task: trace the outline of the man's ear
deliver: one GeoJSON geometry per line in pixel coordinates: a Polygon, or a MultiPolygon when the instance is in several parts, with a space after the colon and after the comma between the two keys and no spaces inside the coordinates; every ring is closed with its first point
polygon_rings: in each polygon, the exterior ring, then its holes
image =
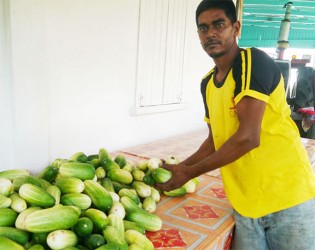
{"type": "Polygon", "coordinates": [[[240,31],[241,25],[239,21],[237,21],[233,24],[234,30],[234,36],[237,37],[238,36],[240,31]]]}

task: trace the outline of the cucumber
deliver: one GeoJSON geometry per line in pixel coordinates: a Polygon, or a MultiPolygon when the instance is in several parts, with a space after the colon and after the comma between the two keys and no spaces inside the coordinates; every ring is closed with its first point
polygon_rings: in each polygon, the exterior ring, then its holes
{"type": "Polygon", "coordinates": [[[102,211],[97,209],[92,208],[88,208],[84,213],[84,217],[85,216],[91,219],[93,223],[95,229],[101,230],[105,229],[109,222],[107,215],[102,211]]]}
{"type": "Polygon", "coordinates": [[[123,168],[127,163],[127,161],[124,155],[120,154],[119,154],[115,156],[114,161],[121,167],[119,168],[123,168]]]}
{"type": "Polygon", "coordinates": [[[27,243],[29,240],[29,233],[25,231],[12,227],[0,227],[0,236],[8,238],[14,241],[19,244],[23,245],[27,243]]]}
{"type": "Polygon", "coordinates": [[[24,175],[16,177],[13,181],[13,185],[14,191],[16,191],[18,192],[20,188],[23,184],[28,183],[33,184],[39,187],[41,187],[41,183],[40,182],[36,177],[29,175],[24,175]]]}
{"type": "Polygon", "coordinates": [[[148,250],[154,250],[154,246],[152,242],[144,235],[135,230],[127,230],[125,233],[125,238],[128,244],[128,245],[137,244],[139,247],[139,249],[148,250]]]}
{"type": "Polygon", "coordinates": [[[82,152],[77,152],[73,154],[69,159],[71,161],[75,161],[83,163],[86,163],[88,160],[86,155],[82,152]]]}
{"type": "Polygon", "coordinates": [[[90,197],[88,195],[81,193],[72,193],[70,194],[66,194],[61,196],[61,198],[60,203],[64,205],[73,205],[78,207],[82,210],[88,209],[91,205],[92,202],[90,197]]]}
{"type": "Polygon", "coordinates": [[[70,228],[76,224],[79,218],[79,214],[71,207],[67,206],[57,205],[57,206],[50,208],[43,209],[33,212],[26,216],[25,223],[26,230],[30,232],[35,233],[50,232],[56,230],[66,229],[70,228]]]}
{"type": "Polygon", "coordinates": [[[143,201],[142,204],[143,205],[142,208],[149,213],[154,213],[156,210],[157,205],[153,197],[151,196],[146,197],[143,201]]]}
{"type": "Polygon", "coordinates": [[[112,181],[108,178],[103,178],[101,182],[101,184],[107,191],[111,192],[115,192],[115,191],[112,181]]]}
{"type": "Polygon", "coordinates": [[[62,194],[75,193],[82,193],[84,190],[85,186],[82,180],[72,177],[64,177],[56,180],[55,185],[60,188],[62,194]]]}
{"type": "Polygon", "coordinates": [[[155,185],[156,182],[152,175],[152,172],[150,171],[148,171],[143,178],[143,182],[148,185],[151,186],[155,185]]]}
{"type": "Polygon", "coordinates": [[[143,181],[144,175],[145,177],[145,172],[141,170],[137,169],[136,169],[131,172],[133,177],[133,180],[139,181],[143,181]]]}
{"type": "Polygon", "coordinates": [[[85,180],[84,182],[85,188],[84,192],[88,195],[89,195],[95,207],[103,211],[108,211],[111,207],[113,203],[113,200],[111,196],[107,190],[100,184],[99,183],[92,180],[85,180]]]}
{"type": "Polygon", "coordinates": [[[10,179],[6,178],[0,178],[0,194],[7,197],[13,192],[13,184],[10,179]]]}
{"type": "Polygon", "coordinates": [[[53,182],[56,178],[58,174],[59,170],[59,167],[55,166],[48,166],[42,170],[42,171],[35,176],[38,178],[43,179],[48,181],[49,182],[53,182]]]}
{"type": "Polygon", "coordinates": [[[148,169],[148,160],[144,159],[143,159],[139,161],[138,164],[138,169],[142,170],[143,171],[147,171],[148,169]]]}
{"type": "Polygon", "coordinates": [[[171,179],[172,175],[172,172],[166,169],[159,167],[155,169],[152,172],[152,176],[157,183],[164,183],[171,179]]]}
{"type": "Polygon", "coordinates": [[[40,244],[37,244],[33,245],[29,248],[27,249],[30,250],[45,250],[44,246],[40,244]]]}
{"type": "Polygon", "coordinates": [[[119,216],[119,217],[123,219],[124,218],[126,213],[124,208],[123,206],[120,202],[114,201],[113,204],[108,213],[108,215],[115,214],[119,216]]]}
{"type": "Polygon", "coordinates": [[[46,208],[47,207],[51,207],[56,204],[55,203],[55,198],[45,190],[33,184],[27,183],[25,183],[20,187],[19,192],[20,197],[24,199],[24,200],[32,205],[46,208]]]}
{"type": "Polygon", "coordinates": [[[33,232],[31,241],[35,243],[35,244],[39,244],[45,246],[46,246],[47,242],[47,238],[48,234],[47,232],[43,233],[34,233],[33,232]]]}
{"type": "Polygon", "coordinates": [[[123,206],[127,214],[133,212],[141,210],[141,209],[130,197],[126,196],[122,196],[120,199],[120,202],[123,206]]]}
{"type": "Polygon", "coordinates": [[[120,249],[119,246],[120,248],[119,244],[112,242],[111,243],[107,243],[95,249],[96,250],[116,250],[120,249]]]}
{"type": "Polygon", "coordinates": [[[119,190],[118,194],[120,197],[124,196],[128,196],[130,198],[137,204],[141,203],[140,202],[140,199],[136,191],[133,189],[121,188],[123,189],[119,190]]]}
{"type": "Polygon", "coordinates": [[[73,231],[77,234],[77,236],[81,237],[85,237],[90,235],[93,231],[93,222],[90,218],[86,217],[80,217],[78,221],[73,227],[73,231]]]}
{"type": "Polygon", "coordinates": [[[101,164],[105,170],[107,172],[113,169],[120,169],[120,167],[113,159],[109,158],[106,158],[102,160],[101,163],[101,164]]]}
{"type": "Polygon", "coordinates": [[[151,187],[143,182],[137,181],[133,181],[131,185],[133,189],[137,192],[138,196],[142,198],[145,198],[151,195],[151,187]]]}
{"type": "Polygon", "coordinates": [[[108,225],[103,231],[103,235],[107,243],[114,243],[118,245],[118,249],[121,250],[128,250],[128,246],[127,242],[126,242],[124,237],[121,237],[121,235],[119,231],[118,231],[116,227],[108,225]]]}
{"type": "Polygon", "coordinates": [[[25,220],[27,216],[36,211],[41,210],[41,208],[39,207],[31,207],[27,208],[27,209],[23,211],[19,214],[18,215],[15,222],[15,227],[22,230],[26,231],[26,229],[25,220]]]}
{"type": "Polygon", "coordinates": [[[132,174],[126,170],[122,169],[112,169],[107,172],[107,174],[108,178],[114,181],[124,184],[130,184],[133,180],[132,174]]]}
{"type": "Polygon", "coordinates": [[[10,239],[6,237],[0,236],[0,249],[7,250],[25,250],[23,246],[10,239]]]}
{"type": "Polygon", "coordinates": [[[101,167],[97,167],[95,171],[95,174],[98,180],[105,178],[106,174],[106,172],[103,167],[99,166],[101,167]]]}
{"type": "Polygon", "coordinates": [[[144,226],[141,225],[135,222],[130,221],[126,220],[123,220],[124,226],[125,231],[130,230],[130,229],[135,230],[142,234],[145,234],[145,230],[144,226]]]}
{"type": "Polygon", "coordinates": [[[14,226],[16,219],[17,219],[18,213],[10,208],[0,208],[0,227],[7,226],[14,226]]]}
{"type": "Polygon", "coordinates": [[[146,231],[150,231],[154,232],[160,230],[162,227],[162,222],[161,218],[154,214],[151,214],[144,211],[133,211],[129,213],[128,212],[125,219],[131,221],[135,222],[141,225],[145,228],[146,231]]]}
{"type": "Polygon", "coordinates": [[[183,196],[187,193],[185,187],[182,186],[182,187],[169,191],[163,191],[163,192],[166,196],[175,197],[179,196],[183,196]]]}
{"type": "Polygon", "coordinates": [[[135,164],[131,162],[127,162],[124,166],[123,168],[122,166],[122,169],[127,171],[131,173],[133,173],[131,172],[137,169],[135,164]]]}
{"type": "Polygon", "coordinates": [[[117,229],[117,233],[118,233],[120,238],[123,239],[124,239],[125,236],[124,231],[125,233],[124,227],[123,218],[116,214],[109,214],[108,217],[109,222],[109,226],[112,226],[117,229]]]}
{"type": "Polygon", "coordinates": [[[61,163],[59,170],[59,174],[63,177],[74,177],[83,180],[92,180],[95,176],[95,170],[94,166],[88,163],[72,162],[61,163]]]}
{"type": "Polygon", "coordinates": [[[14,193],[10,195],[10,198],[12,202],[11,204],[11,208],[18,213],[22,213],[21,212],[27,209],[27,204],[25,200],[21,198],[19,194],[18,193],[14,193]]]}
{"type": "Polygon", "coordinates": [[[73,247],[77,244],[78,240],[78,238],[76,234],[73,231],[69,230],[55,230],[57,231],[50,232],[47,237],[47,244],[50,248],[54,250],[65,249],[69,247],[73,247]]]}
{"type": "Polygon", "coordinates": [[[99,161],[102,165],[103,160],[105,159],[109,159],[111,158],[109,152],[104,148],[100,148],[98,153],[99,161]]]}
{"type": "Polygon", "coordinates": [[[50,186],[52,186],[52,184],[46,180],[44,179],[38,178],[40,179],[38,179],[41,184],[41,187],[44,189],[46,189],[50,186]]]}
{"type": "Polygon", "coordinates": [[[7,208],[11,206],[12,201],[9,197],[3,196],[5,195],[0,194],[0,208],[7,208]]]}
{"type": "Polygon", "coordinates": [[[95,249],[105,244],[105,240],[103,236],[99,234],[92,234],[88,236],[87,237],[85,241],[85,245],[90,249],[95,249]]]}
{"type": "Polygon", "coordinates": [[[5,170],[0,172],[0,178],[4,178],[8,179],[12,181],[19,176],[24,175],[28,175],[30,174],[28,170],[20,169],[12,169],[10,170],[5,170]]]}
{"type": "Polygon", "coordinates": [[[48,193],[52,195],[55,199],[55,205],[59,204],[60,203],[61,191],[59,187],[55,185],[52,185],[48,187],[47,186],[46,190],[48,193]]]}
{"type": "Polygon", "coordinates": [[[151,186],[151,195],[156,203],[160,201],[161,197],[160,192],[155,188],[151,186]]]}

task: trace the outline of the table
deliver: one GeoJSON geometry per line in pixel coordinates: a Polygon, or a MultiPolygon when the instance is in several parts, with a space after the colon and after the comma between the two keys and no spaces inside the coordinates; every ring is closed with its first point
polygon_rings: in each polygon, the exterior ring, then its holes
{"type": "MultiPolygon", "coordinates": [[[[153,243],[156,249],[167,250],[200,249],[209,250],[226,250],[230,249],[233,236],[234,225],[234,221],[232,213],[232,208],[225,195],[219,170],[215,170],[207,173],[199,177],[200,182],[195,193],[186,195],[182,197],[169,197],[163,196],[157,207],[156,214],[163,220],[163,226],[160,231],[146,234],[153,243]]],[[[129,159],[137,161],[154,157],[163,158],[170,156],[175,156],[182,160],[194,153],[206,138],[209,130],[206,128],[176,136],[120,150],[115,154],[123,154],[129,159]]],[[[313,168],[315,171],[315,140],[301,138],[309,156],[313,168]]]]}

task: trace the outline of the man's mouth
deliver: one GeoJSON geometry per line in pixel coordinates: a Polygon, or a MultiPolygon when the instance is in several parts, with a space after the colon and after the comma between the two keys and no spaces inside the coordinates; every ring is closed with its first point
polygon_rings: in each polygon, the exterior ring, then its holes
{"type": "Polygon", "coordinates": [[[212,47],[219,45],[220,43],[216,41],[209,41],[204,44],[205,48],[212,47]]]}

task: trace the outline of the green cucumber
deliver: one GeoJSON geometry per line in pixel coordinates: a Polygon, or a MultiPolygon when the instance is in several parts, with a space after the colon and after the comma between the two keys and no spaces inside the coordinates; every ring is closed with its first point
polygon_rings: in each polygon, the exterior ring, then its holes
{"type": "Polygon", "coordinates": [[[21,245],[10,239],[6,237],[0,236],[0,249],[7,250],[25,250],[25,248],[21,245]]]}
{"type": "Polygon", "coordinates": [[[122,169],[112,169],[107,172],[107,177],[113,181],[115,181],[124,184],[128,184],[132,183],[133,179],[132,175],[129,171],[122,169]]]}
{"type": "Polygon", "coordinates": [[[31,213],[27,216],[25,220],[25,224],[26,230],[33,233],[50,232],[56,230],[66,229],[70,228],[76,224],[79,218],[79,214],[71,207],[67,206],[57,205],[57,206],[50,208],[38,210],[31,213]]]}
{"type": "Polygon", "coordinates": [[[59,168],[59,174],[63,177],[74,177],[83,180],[92,180],[95,176],[95,170],[94,166],[88,163],[72,162],[65,162],[67,163],[62,163],[59,168]]]}
{"type": "Polygon", "coordinates": [[[7,226],[14,226],[15,222],[17,218],[18,214],[17,212],[10,208],[0,208],[0,227],[7,226]]]}
{"type": "Polygon", "coordinates": [[[35,206],[38,206],[46,208],[47,207],[51,207],[55,205],[55,198],[45,190],[33,184],[27,183],[25,183],[20,187],[19,192],[20,197],[24,199],[27,202],[35,206]]]}
{"type": "Polygon", "coordinates": [[[59,170],[59,167],[53,166],[48,166],[42,170],[42,171],[35,176],[38,178],[43,179],[48,181],[49,182],[53,182],[56,178],[58,174],[59,170]]]}
{"type": "Polygon", "coordinates": [[[109,193],[102,185],[95,181],[91,180],[85,180],[84,182],[85,188],[84,192],[90,197],[95,207],[103,211],[108,211],[111,207],[113,203],[113,200],[110,194],[109,193]]]}
{"type": "Polygon", "coordinates": [[[107,215],[102,211],[94,208],[89,208],[84,212],[84,216],[85,216],[91,219],[93,223],[95,229],[101,230],[105,229],[109,222],[107,215]]]}
{"type": "Polygon", "coordinates": [[[161,218],[154,214],[148,213],[144,211],[133,211],[129,213],[128,212],[125,219],[131,221],[135,222],[141,225],[145,228],[146,231],[152,231],[152,232],[160,230],[162,227],[162,222],[161,218]]]}
{"type": "Polygon", "coordinates": [[[25,231],[12,227],[0,227],[0,236],[8,238],[22,245],[26,244],[29,240],[29,233],[25,231]]]}
{"type": "Polygon", "coordinates": [[[93,222],[90,218],[86,217],[80,217],[78,221],[73,227],[73,231],[80,237],[85,237],[90,235],[93,231],[93,222]]]}
{"type": "Polygon", "coordinates": [[[69,159],[71,161],[75,161],[83,163],[86,163],[88,160],[86,155],[82,152],[77,152],[73,154],[69,159]]]}
{"type": "Polygon", "coordinates": [[[95,249],[105,244],[105,240],[103,236],[99,234],[92,234],[88,236],[87,236],[85,241],[85,245],[90,249],[95,249]]]}
{"type": "Polygon", "coordinates": [[[90,197],[88,195],[81,193],[73,193],[69,194],[66,194],[61,196],[60,203],[64,205],[71,205],[79,207],[82,210],[88,209],[91,205],[92,202],[90,197]]]}
{"type": "Polygon", "coordinates": [[[81,193],[83,192],[85,187],[83,181],[77,178],[73,177],[64,177],[62,178],[58,178],[55,183],[56,186],[60,188],[62,194],[75,193],[81,193]]]}

